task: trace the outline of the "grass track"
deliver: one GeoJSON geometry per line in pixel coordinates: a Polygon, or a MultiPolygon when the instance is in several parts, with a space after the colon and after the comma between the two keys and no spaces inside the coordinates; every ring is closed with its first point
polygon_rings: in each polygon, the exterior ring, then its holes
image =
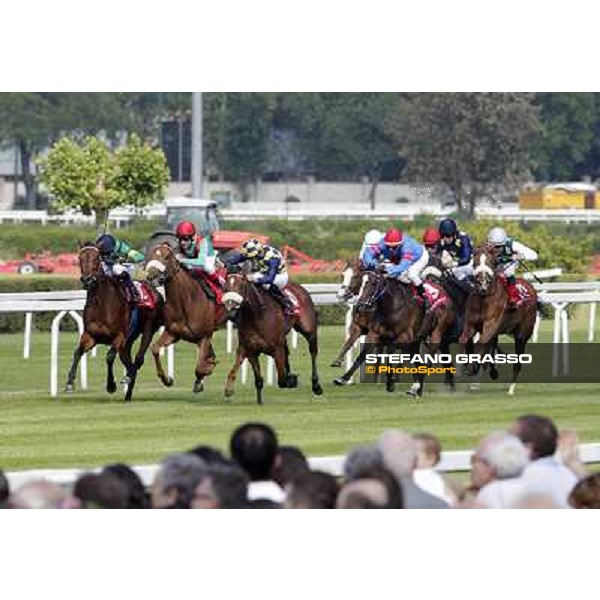
{"type": "MultiPolygon", "coordinates": [[[[0,467],[6,470],[59,467],[89,467],[119,461],[135,464],[150,464],[170,453],[204,442],[226,450],[229,436],[235,427],[248,420],[264,420],[276,428],[283,443],[297,444],[312,456],[343,453],[356,444],[369,443],[388,427],[401,427],[413,431],[431,431],[440,437],[446,450],[471,448],[480,437],[491,430],[505,427],[519,414],[539,411],[554,418],[560,426],[576,427],[583,442],[600,441],[600,386],[521,385],[515,398],[506,397],[504,386],[487,384],[480,393],[469,393],[463,385],[455,395],[447,395],[438,387],[430,387],[424,401],[409,400],[403,394],[404,386],[399,385],[396,395],[388,395],[381,387],[365,386],[337,389],[330,382],[338,372],[327,366],[337,351],[341,340],[341,327],[321,329],[321,375],[326,392],[322,399],[312,399],[309,386],[309,362],[305,344],[301,340],[299,352],[293,355],[293,365],[300,375],[300,389],[288,391],[266,388],[264,408],[255,406],[253,386],[243,387],[239,381],[235,398],[228,404],[222,400],[222,388],[231,359],[224,354],[224,335],[218,335],[215,347],[222,363],[208,381],[203,395],[192,395],[194,348],[186,343],[178,346],[176,360],[176,386],[166,390],[155,380],[153,365],[148,363],[141,375],[134,404],[125,406],[120,393],[111,398],[103,392],[104,350],[100,350],[98,360],[90,359],[90,391],[53,400],[48,397],[49,358],[49,334],[38,334],[34,337],[30,362],[22,360],[22,335],[0,335],[0,467]]],[[[62,384],[76,340],[75,334],[64,333],[61,339],[60,371],[62,384]]],[[[575,341],[583,341],[584,323],[578,321],[573,331],[575,341]]],[[[543,335],[548,342],[549,328],[545,324],[543,335]]]]}

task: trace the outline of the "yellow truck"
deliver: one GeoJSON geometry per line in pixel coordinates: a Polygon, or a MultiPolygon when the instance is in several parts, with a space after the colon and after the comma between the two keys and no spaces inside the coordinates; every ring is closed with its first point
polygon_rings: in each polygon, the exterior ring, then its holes
{"type": "Polygon", "coordinates": [[[557,210],[578,209],[587,210],[600,209],[600,194],[594,185],[583,183],[568,183],[564,184],[555,184],[543,187],[526,189],[519,194],[519,208],[526,210],[536,209],[541,210],[557,210]]]}

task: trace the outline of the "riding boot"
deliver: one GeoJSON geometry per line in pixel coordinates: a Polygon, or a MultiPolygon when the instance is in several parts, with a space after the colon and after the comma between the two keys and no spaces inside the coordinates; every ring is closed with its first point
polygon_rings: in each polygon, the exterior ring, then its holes
{"type": "Polygon", "coordinates": [[[123,273],[122,280],[128,292],[131,305],[137,306],[141,299],[137,289],[132,279],[128,273],[123,273]]]}
{"type": "Polygon", "coordinates": [[[272,295],[275,299],[282,307],[285,315],[291,317],[294,313],[294,307],[289,299],[278,286],[272,284],[269,290],[272,295]]]}
{"type": "Polygon", "coordinates": [[[429,310],[430,307],[429,300],[427,296],[426,291],[423,284],[418,285],[420,286],[415,286],[416,290],[423,302],[423,306],[425,311],[429,310]]]}

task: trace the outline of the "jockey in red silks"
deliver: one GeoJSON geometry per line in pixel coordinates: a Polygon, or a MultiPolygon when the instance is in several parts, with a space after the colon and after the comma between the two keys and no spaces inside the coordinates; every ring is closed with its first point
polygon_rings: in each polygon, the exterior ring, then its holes
{"type": "Polygon", "coordinates": [[[210,298],[220,304],[223,292],[222,288],[224,282],[217,269],[217,255],[210,236],[200,237],[194,224],[188,221],[183,221],[176,227],[176,235],[179,242],[179,253],[176,257],[181,265],[190,270],[204,282],[206,283],[205,290],[210,298]]]}

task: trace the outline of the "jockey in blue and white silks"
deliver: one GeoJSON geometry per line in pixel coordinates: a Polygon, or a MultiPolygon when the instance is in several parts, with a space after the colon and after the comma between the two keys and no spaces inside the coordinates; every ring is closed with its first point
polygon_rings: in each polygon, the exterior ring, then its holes
{"type": "Polygon", "coordinates": [[[450,271],[457,281],[462,281],[473,276],[473,268],[472,264],[473,254],[473,246],[470,237],[465,233],[459,230],[456,222],[453,219],[447,218],[442,220],[439,226],[439,231],[441,238],[439,246],[440,253],[443,266],[450,271]]]}

